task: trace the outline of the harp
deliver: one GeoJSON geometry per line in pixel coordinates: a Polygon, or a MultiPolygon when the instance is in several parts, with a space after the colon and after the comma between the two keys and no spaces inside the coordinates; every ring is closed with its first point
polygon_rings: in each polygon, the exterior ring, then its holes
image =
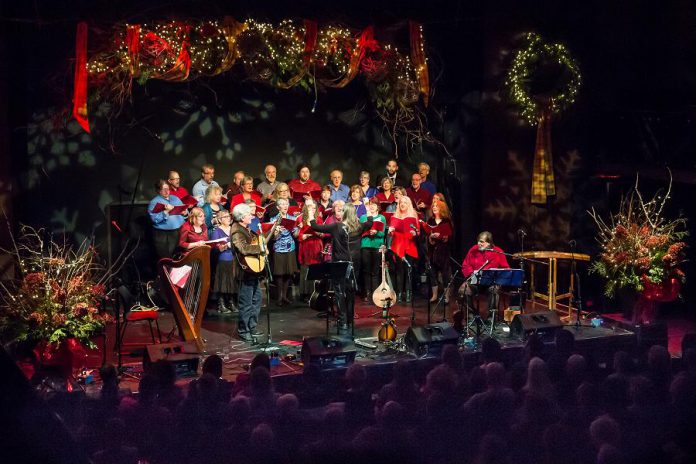
{"type": "Polygon", "coordinates": [[[201,327],[210,286],[210,247],[206,245],[194,248],[187,253],[179,260],[161,258],[158,264],[158,268],[163,288],[172,311],[181,337],[185,341],[194,341],[199,350],[203,351],[203,339],[201,335],[201,327]]]}

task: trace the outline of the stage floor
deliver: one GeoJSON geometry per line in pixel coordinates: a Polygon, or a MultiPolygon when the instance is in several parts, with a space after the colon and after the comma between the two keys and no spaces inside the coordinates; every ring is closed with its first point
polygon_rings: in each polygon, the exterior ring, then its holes
{"type": "MultiPolygon", "coordinates": [[[[280,382],[281,378],[301,373],[303,368],[299,354],[303,338],[327,335],[326,319],[318,317],[315,311],[300,303],[281,308],[270,306],[271,343],[267,343],[266,336],[260,337],[257,344],[244,343],[236,338],[236,315],[220,316],[213,312],[203,320],[202,331],[206,344],[201,360],[212,354],[219,354],[224,360],[223,378],[234,380],[238,374],[244,372],[255,355],[263,351],[278,354],[272,369],[272,375],[280,382]]],[[[407,351],[400,342],[410,325],[413,315],[415,325],[428,324],[428,308],[426,299],[417,299],[414,305],[398,305],[389,310],[395,319],[398,336],[396,344],[382,344],[377,342],[377,334],[381,325],[381,310],[375,306],[356,299],[355,338],[376,346],[372,348],[357,346],[356,362],[363,364],[370,369],[380,367],[390,372],[392,364],[400,359],[422,361],[429,365],[437,361],[433,358],[425,359],[407,351]]],[[[571,330],[575,335],[578,350],[599,359],[613,356],[613,352],[620,350],[633,351],[636,345],[636,338],[633,332],[617,327],[586,327],[576,328],[568,325],[564,330],[571,330]]],[[[126,371],[121,385],[137,392],[137,382],[141,374],[144,348],[151,340],[147,322],[129,324],[124,340],[121,362],[126,371]]],[[[524,341],[510,333],[509,327],[505,324],[498,324],[492,335],[501,343],[505,360],[514,360],[522,355],[524,341]]],[[[88,367],[97,368],[105,358],[107,362],[117,364],[118,358],[114,350],[115,328],[111,324],[107,331],[106,342],[101,344],[100,349],[89,352],[88,367]]],[[[488,330],[478,341],[473,337],[460,336],[459,346],[466,363],[472,365],[478,363],[481,341],[488,336],[488,330]]],[[[179,340],[172,314],[163,310],[159,321],[163,342],[179,340]]],[[[432,306],[430,320],[433,324],[444,319],[442,306],[436,308],[432,306]]],[[[259,330],[265,333],[267,328],[267,308],[263,307],[259,323],[259,330]]],[[[450,304],[446,309],[446,319],[451,322],[456,305],[450,304]]],[[[336,334],[335,327],[330,325],[329,335],[336,334]]],[[[182,379],[182,384],[191,379],[182,379]]]]}

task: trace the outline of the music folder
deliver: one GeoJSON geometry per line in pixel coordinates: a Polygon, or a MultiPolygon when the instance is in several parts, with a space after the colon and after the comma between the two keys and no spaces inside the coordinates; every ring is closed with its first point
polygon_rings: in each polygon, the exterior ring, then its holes
{"type": "MultiPolygon", "coordinates": [[[[168,213],[170,215],[182,215],[188,208],[188,206],[184,204],[185,205],[178,205],[173,207],[168,213]]],[[[157,213],[161,212],[165,210],[165,204],[161,203],[157,203],[152,210],[153,213],[157,213]]]]}

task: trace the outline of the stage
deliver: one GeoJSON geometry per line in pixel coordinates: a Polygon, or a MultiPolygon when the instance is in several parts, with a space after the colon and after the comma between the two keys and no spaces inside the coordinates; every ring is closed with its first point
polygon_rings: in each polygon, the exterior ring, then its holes
{"type": "MultiPolygon", "coordinates": [[[[274,381],[282,392],[282,384],[292,384],[304,369],[299,356],[304,337],[321,337],[327,334],[326,320],[304,304],[298,302],[290,306],[279,308],[272,304],[270,309],[271,339],[269,344],[266,336],[260,337],[256,344],[242,342],[235,337],[236,315],[222,316],[211,310],[201,326],[206,348],[199,360],[213,354],[219,354],[224,360],[223,378],[234,380],[238,374],[244,372],[255,355],[263,351],[272,356],[274,381]]],[[[428,307],[425,298],[417,298],[413,306],[401,304],[392,308],[391,313],[395,320],[398,337],[395,343],[377,343],[377,335],[382,323],[381,309],[356,298],[355,338],[357,351],[355,361],[378,373],[371,374],[377,382],[381,378],[389,378],[392,364],[400,360],[411,360],[422,366],[422,371],[427,372],[438,359],[431,356],[419,356],[407,350],[403,344],[403,336],[411,325],[420,326],[428,324],[428,307]]],[[[619,326],[606,324],[598,327],[576,327],[572,324],[564,327],[575,335],[577,351],[601,363],[610,361],[614,352],[619,350],[634,352],[637,348],[636,334],[619,326]]],[[[144,347],[152,342],[147,322],[129,324],[123,343],[121,361],[124,373],[122,386],[137,392],[137,383],[143,371],[144,347]]],[[[503,361],[513,363],[523,356],[524,340],[513,334],[507,324],[499,323],[491,335],[501,343],[503,361]]],[[[104,360],[117,365],[118,358],[114,350],[115,328],[113,324],[107,327],[106,339],[99,340],[99,349],[89,351],[88,368],[98,368],[104,360]]],[[[486,326],[485,331],[480,337],[460,335],[458,344],[466,365],[473,366],[479,362],[482,341],[490,335],[486,326]]],[[[163,310],[158,321],[163,343],[179,341],[172,313],[163,310]]],[[[442,306],[432,305],[430,322],[437,323],[443,319],[442,306]]],[[[260,332],[267,332],[267,307],[263,306],[259,326],[260,332]]],[[[456,306],[450,303],[446,309],[446,319],[451,322],[456,306]]],[[[336,328],[331,323],[328,335],[336,335],[336,328]]],[[[180,383],[188,383],[192,377],[182,377],[180,383]]],[[[553,343],[552,337],[548,337],[544,343],[553,343]]],[[[98,381],[90,387],[98,388],[98,381]]],[[[340,375],[341,369],[337,369],[336,375],[340,375]]]]}

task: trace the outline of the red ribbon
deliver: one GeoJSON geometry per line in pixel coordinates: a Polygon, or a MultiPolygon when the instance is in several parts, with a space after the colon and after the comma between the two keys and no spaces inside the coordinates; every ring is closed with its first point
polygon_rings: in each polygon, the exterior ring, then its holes
{"type": "Polygon", "coordinates": [[[77,24],[76,37],[76,52],[74,82],[73,109],[73,115],[82,128],[88,133],[91,133],[88,117],[87,103],[88,89],[87,58],[87,49],[88,27],[86,22],[81,22],[77,24]]]}

